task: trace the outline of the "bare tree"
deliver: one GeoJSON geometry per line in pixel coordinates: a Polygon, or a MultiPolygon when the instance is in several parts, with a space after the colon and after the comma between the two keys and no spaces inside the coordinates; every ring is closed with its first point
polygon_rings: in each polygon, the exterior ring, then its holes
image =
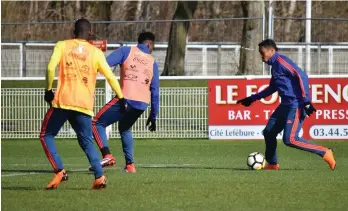
{"type": "MultiPolygon", "coordinates": [[[[293,29],[291,29],[293,21],[292,19],[287,19],[285,22],[284,30],[285,34],[285,41],[291,41],[291,30],[293,29]]],[[[293,17],[294,12],[296,7],[296,0],[291,0],[289,9],[288,10],[287,15],[284,17],[293,17]]]]}
{"type": "MultiPolygon", "coordinates": [[[[162,74],[167,76],[172,75],[184,75],[185,73],[184,67],[185,61],[186,45],[186,41],[190,24],[189,21],[172,22],[170,30],[169,40],[168,45],[164,69],[162,74]]],[[[180,1],[177,3],[177,7],[172,20],[179,20],[190,19],[192,18],[197,7],[198,1],[180,1]]]]}
{"type": "MultiPolygon", "coordinates": [[[[253,20],[245,19],[243,22],[243,31],[240,55],[239,69],[236,75],[246,75],[251,73],[255,74],[257,71],[261,71],[262,67],[262,62],[261,62],[257,47],[262,38],[262,25],[261,20],[253,20]]],[[[262,17],[265,9],[263,1],[242,1],[241,4],[244,16],[245,17],[262,17]]]]}

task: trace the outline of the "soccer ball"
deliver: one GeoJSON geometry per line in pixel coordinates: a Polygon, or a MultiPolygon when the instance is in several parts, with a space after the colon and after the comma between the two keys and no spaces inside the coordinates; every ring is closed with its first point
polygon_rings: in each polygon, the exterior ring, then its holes
{"type": "Polygon", "coordinates": [[[266,161],[263,155],[259,152],[254,152],[250,154],[249,155],[247,159],[247,164],[249,168],[255,170],[259,170],[264,168],[266,164],[266,161]]]}

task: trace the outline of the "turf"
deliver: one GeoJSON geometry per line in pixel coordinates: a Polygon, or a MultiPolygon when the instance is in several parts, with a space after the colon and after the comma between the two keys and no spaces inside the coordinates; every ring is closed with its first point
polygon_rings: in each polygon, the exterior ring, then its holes
{"type": "Polygon", "coordinates": [[[136,174],[129,174],[121,171],[124,161],[121,153],[120,140],[111,140],[111,148],[118,160],[117,166],[106,170],[105,174],[108,180],[108,187],[102,191],[93,191],[88,189],[92,186],[93,175],[86,170],[90,166],[75,140],[57,140],[57,146],[69,175],[69,180],[61,184],[57,190],[47,191],[42,189],[53,176],[51,168],[45,156],[39,140],[2,140],[1,145],[2,149],[2,210],[112,210],[348,210],[348,142],[338,141],[316,142],[323,145],[334,149],[338,163],[336,170],[332,172],[319,156],[286,147],[280,143],[278,152],[281,171],[258,171],[248,170],[246,164],[247,155],[252,151],[264,151],[264,143],[260,141],[225,141],[203,140],[136,140],[135,147],[135,156],[138,168],[136,174]]]}

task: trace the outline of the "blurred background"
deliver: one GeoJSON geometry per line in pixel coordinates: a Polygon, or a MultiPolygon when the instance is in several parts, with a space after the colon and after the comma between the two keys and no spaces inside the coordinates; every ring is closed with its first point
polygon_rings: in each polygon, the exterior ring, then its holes
{"type": "Polygon", "coordinates": [[[160,66],[161,74],[171,76],[184,75],[188,76],[203,75],[207,76],[224,75],[232,75],[269,74],[269,69],[261,64],[256,45],[264,38],[274,38],[279,45],[280,51],[290,57],[310,74],[343,74],[348,72],[348,62],[344,61],[348,51],[348,3],[343,1],[293,1],[157,1],[129,1],[117,2],[111,1],[97,2],[75,1],[53,1],[1,2],[2,77],[33,77],[44,76],[47,63],[54,43],[60,40],[72,38],[73,21],[81,17],[86,18],[93,22],[93,30],[96,35],[95,39],[107,39],[108,45],[107,55],[120,46],[135,44],[138,34],[142,31],[152,31],[156,36],[156,49],[153,53],[160,66]]]}

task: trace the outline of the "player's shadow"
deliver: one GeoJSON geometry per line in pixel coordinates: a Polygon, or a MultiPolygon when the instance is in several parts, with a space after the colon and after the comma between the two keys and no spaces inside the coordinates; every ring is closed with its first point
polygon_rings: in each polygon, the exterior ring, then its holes
{"type": "Polygon", "coordinates": [[[19,191],[17,190],[28,191],[32,191],[43,190],[43,188],[41,187],[10,187],[2,186],[1,189],[4,190],[15,190],[19,191]]]}
{"type": "Polygon", "coordinates": [[[143,166],[138,168],[153,169],[186,169],[190,170],[194,169],[207,170],[226,170],[243,171],[249,171],[249,169],[243,168],[237,168],[219,167],[214,167],[196,166],[159,166],[155,167],[149,166],[143,166]]]}
{"type": "MultiPolygon", "coordinates": [[[[153,169],[186,169],[190,170],[194,169],[207,170],[223,170],[240,171],[252,171],[251,169],[245,168],[238,168],[220,167],[213,167],[195,166],[161,166],[157,167],[149,166],[143,166],[138,168],[153,169]]],[[[300,171],[309,170],[307,169],[301,169],[297,168],[293,169],[285,168],[283,168],[278,171],[300,171]]]]}

